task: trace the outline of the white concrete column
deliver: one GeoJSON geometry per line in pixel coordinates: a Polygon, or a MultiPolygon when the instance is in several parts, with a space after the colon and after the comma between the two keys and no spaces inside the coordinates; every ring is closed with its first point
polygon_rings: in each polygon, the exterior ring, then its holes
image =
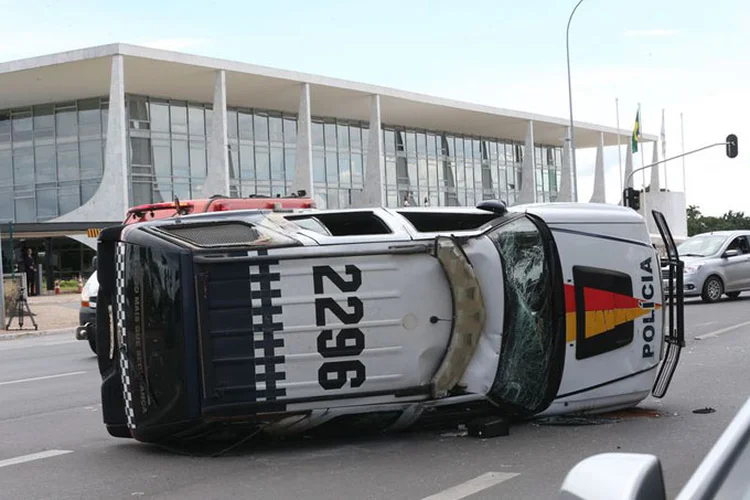
{"type": "Polygon", "coordinates": [[[111,221],[122,222],[129,206],[128,191],[129,184],[127,158],[127,130],[125,104],[124,61],[123,55],[112,55],[107,130],[105,148],[104,169],[100,185],[92,197],[84,204],[76,209],[53,220],[52,222],[91,221],[111,221]]]}
{"type": "Polygon", "coordinates": [[[384,166],[383,141],[380,107],[380,96],[376,94],[371,96],[371,109],[369,127],[367,162],[365,167],[364,178],[364,187],[361,199],[357,206],[364,207],[380,207],[385,205],[384,166]]]}
{"type": "Polygon", "coordinates": [[[301,87],[297,125],[297,135],[295,167],[295,177],[292,186],[293,191],[305,190],[308,197],[312,198],[314,196],[313,189],[313,178],[312,145],[311,130],[312,126],[310,100],[310,87],[309,83],[303,83],[301,87]]]}
{"type": "MultiPolygon", "coordinates": [[[[570,141],[566,139],[563,146],[561,173],[560,183],[558,187],[558,195],[555,201],[560,202],[570,202],[573,200],[571,178],[571,154],[570,141]]],[[[567,127],[567,137],[570,137],[570,127],[567,127]]]]}
{"type": "Polygon", "coordinates": [[[218,69],[215,74],[215,81],[211,127],[208,145],[208,167],[207,176],[202,191],[202,197],[208,197],[216,194],[230,196],[229,177],[229,165],[227,107],[226,84],[226,72],[218,69]]]}
{"type": "MultiPolygon", "coordinates": [[[[660,192],[660,165],[657,165],[651,168],[651,175],[650,192],[660,192]]],[[[655,163],[659,161],[658,148],[658,142],[654,141],[653,144],[652,163],[655,163]]]]}
{"type": "Polygon", "coordinates": [[[525,152],[522,167],[522,186],[517,198],[517,204],[535,203],[536,199],[535,170],[534,135],[533,121],[529,120],[527,124],[527,130],[525,142],[525,152]]]}
{"type": "Polygon", "coordinates": [[[603,156],[604,146],[604,136],[602,132],[600,132],[599,143],[597,150],[596,161],[594,173],[594,185],[591,199],[590,200],[591,203],[606,203],[605,175],[604,170],[603,156]]]}

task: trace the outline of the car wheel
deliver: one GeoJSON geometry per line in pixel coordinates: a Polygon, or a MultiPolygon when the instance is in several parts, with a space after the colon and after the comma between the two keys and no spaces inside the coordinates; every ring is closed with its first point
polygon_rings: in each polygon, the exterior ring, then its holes
{"type": "Polygon", "coordinates": [[[710,276],[705,282],[703,288],[701,297],[703,301],[708,302],[715,302],[720,299],[724,292],[723,284],[720,278],[716,276],[710,276]]]}
{"type": "Polygon", "coordinates": [[[737,291],[733,292],[727,292],[726,294],[730,299],[734,299],[738,298],[741,292],[737,291]]]}
{"type": "Polygon", "coordinates": [[[96,340],[94,336],[93,336],[90,331],[88,338],[87,338],[90,348],[94,354],[97,354],[96,347],[96,340]]]}

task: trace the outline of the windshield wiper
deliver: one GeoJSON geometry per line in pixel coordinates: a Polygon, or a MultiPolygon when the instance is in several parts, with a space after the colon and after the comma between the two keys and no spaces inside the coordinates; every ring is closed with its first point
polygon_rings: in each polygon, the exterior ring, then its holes
{"type": "Polygon", "coordinates": [[[686,253],[682,255],[685,256],[689,256],[700,257],[704,257],[706,256],[702,254],[690,253],[686,253]]]}

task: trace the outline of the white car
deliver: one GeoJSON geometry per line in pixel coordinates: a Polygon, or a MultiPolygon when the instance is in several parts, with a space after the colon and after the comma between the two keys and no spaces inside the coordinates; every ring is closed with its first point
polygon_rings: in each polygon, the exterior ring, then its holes
{"type": "Polygon", "coordinates": [[[87,340],[91,350],[96,354],[96,338],[95,334],[96,328],[96,305],[99,286],[97,276],[97,271],[94,270],[83,287],[80,298],[81,302],[79,310],[79,325],[76,329],[75,334],[77,340],[87,340]]]}
{"type": "Polygon", "coordinates": [[[477,208],[354,209],[295,212],[247,211],[194,215],[103,230],[99,242],[99,308],[113,306],[111,323],[96,325],[105,422],[110,434],[150,441],[196,433],[228,421],[258,427],[269,433],[299,432],[322,425],[366,420],[390,429],[453,413],[517,417],[611,410],[637,404],[651,393],[660,398],[666,392],[683,344],[681,295],[667,307],[678,326],[667,333],[660,270],[665,263],[681,275],[680,261],[662,215],[654,213],[671,257],[661,264],[642,217],[629,208],[591,204],[543,204],[506,208],[501,202],[485,202],[477,208]]]}

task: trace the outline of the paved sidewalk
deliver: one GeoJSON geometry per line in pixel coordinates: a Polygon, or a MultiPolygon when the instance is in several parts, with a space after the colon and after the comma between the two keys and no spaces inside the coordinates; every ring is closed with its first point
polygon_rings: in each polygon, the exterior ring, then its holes
{"type": "MultiPolygon", "coordinates": [[[[10,330],[5,330],[5,324],[0,325],[0,340],[5,340],[32,335],[43,335],[68,331],[72,332],[78,324],[78,315],[80,304],[80,294],[74,293],[64,293],[59,295],[48,295],[29,297],[29,307],[38,326],[38,330],[35,330],[30,318],[24,314],[23,323],[23,330],[19,330],[18,318],[13,318],[10,330]]],[[[6,325],[8,317],[6,315],[6,325]]]]}

